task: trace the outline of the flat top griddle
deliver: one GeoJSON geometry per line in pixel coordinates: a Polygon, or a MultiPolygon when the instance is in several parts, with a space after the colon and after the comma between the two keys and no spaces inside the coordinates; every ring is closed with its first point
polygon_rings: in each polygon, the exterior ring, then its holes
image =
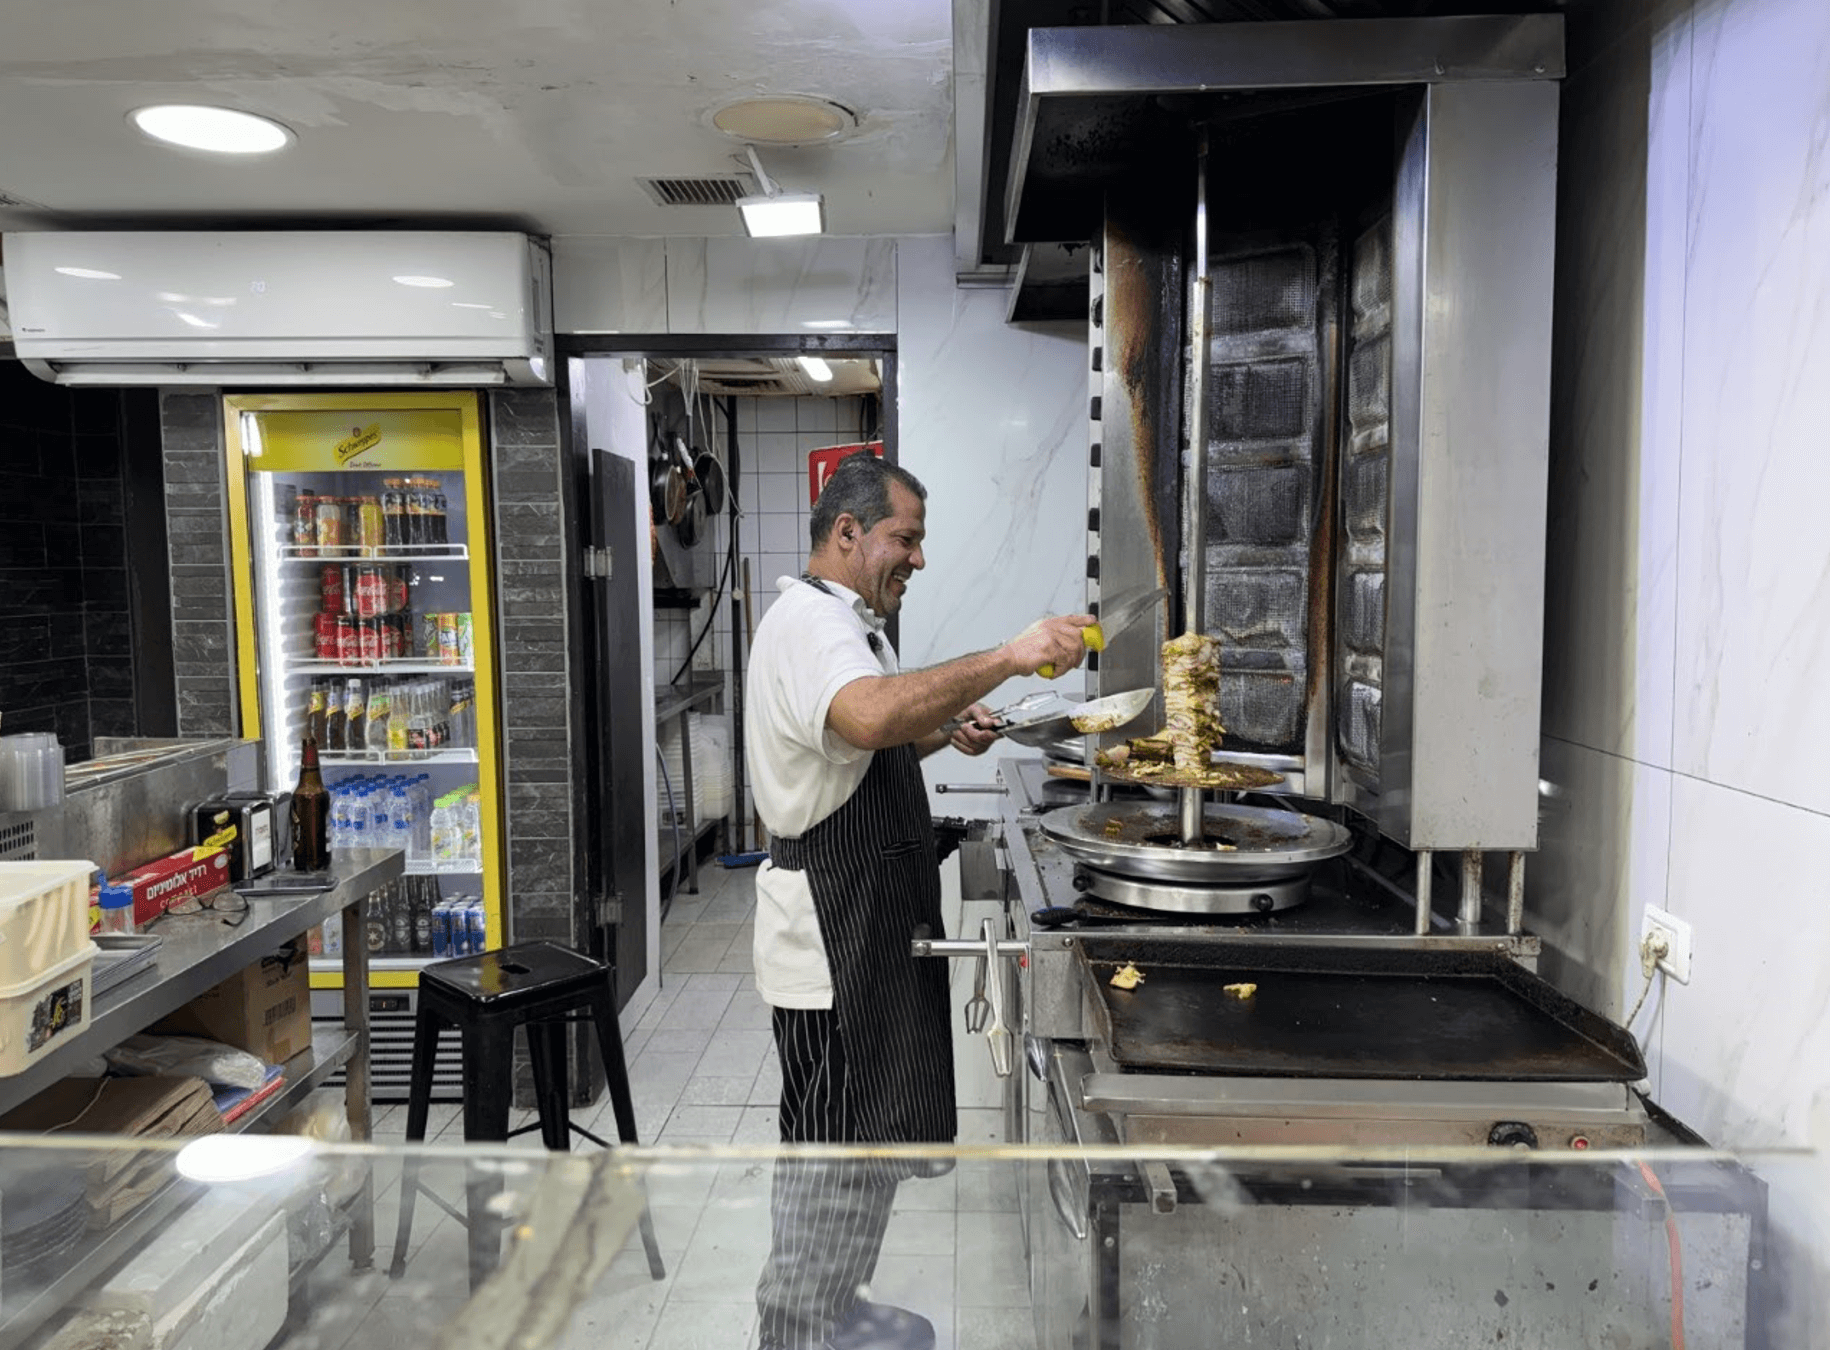
{"type": "Polygon", "coordinates": [[[1269,950],[1209,942],[1127,945],[1124,938],[1085,937],[1077,948],[1093,988],[1098,1029],[1113,1059],[1128,1071],[1310,1077],[1513,1081],[1632,1082],[1645,1077],[1644,1059],[1631,1035],[1569,999],[1506,957],[1482,952],[1387,951],[1315,947],[1269,950]],[[1113,988],[1108,979],[1125,962],[1135,960],[1146,981],[1132,992],[1113,988]],[[1224,984],[1256,983],[1256,994],[1244,1001],[1225,995],[1224,984]]]}

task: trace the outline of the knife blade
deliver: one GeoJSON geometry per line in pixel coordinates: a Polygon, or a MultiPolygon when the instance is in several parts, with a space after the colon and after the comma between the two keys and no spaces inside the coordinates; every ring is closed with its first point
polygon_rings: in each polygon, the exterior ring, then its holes
{"type": "MultiPolygon", "coordinates": [[[[1083,642],[1089,651],[1102,652],[1111,638],[1151,611],[1167,597],[1167,588],[1159,586],[1146,591],[1136,592],[1117,598],[1108,606],[1104,606],[1097,622],[1082,629],[1083,642]]],[[[1039,667],[1038,674],[1051,680],[1058,674],[1052,663],[1039,667]]]]}

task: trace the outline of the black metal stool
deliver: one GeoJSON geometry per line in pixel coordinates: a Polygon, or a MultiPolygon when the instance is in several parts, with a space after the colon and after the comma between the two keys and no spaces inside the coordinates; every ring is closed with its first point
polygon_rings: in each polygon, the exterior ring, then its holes
{"type": "MultiPolygon", "coordinates": [[[[407,1142],[424,1141],[440,1031],[449,1025],[462,1035],[464,1138],[468,1141],[506,1141],[513,1090],[513,1038],[517,1026],[526,1029],[540,1120],[513,1135],[538,1128],[548,1150],[567,1151],[573,1131],[605,1148],[605,1141],[569,1120],[565,1030],[570,1024],[594,1024],[621,1143],[637,1144],[633,1102],[622,1046],[609,967],[578,952],[545,941],[517,944],[497,951],[431,964],[421,971],[406,1133],[407,1142]]],[[[499,1260],[499,1228],[488,1202],[498,1183],[474,1178],[467,1185],[467,1216],[460,1216],[429,1190],[426,1194],[469,1228],[470,1281],[474,1289],[499,1260]]],[[[404,1273],[418,1184],[418,1158],[409,1158],[403,1169],[396,1245],[390,1275],[404,1273]]],[[[650,1213],[644,1207],[639,1225],[653,1279],[666,1277],[650,1213]]]]}

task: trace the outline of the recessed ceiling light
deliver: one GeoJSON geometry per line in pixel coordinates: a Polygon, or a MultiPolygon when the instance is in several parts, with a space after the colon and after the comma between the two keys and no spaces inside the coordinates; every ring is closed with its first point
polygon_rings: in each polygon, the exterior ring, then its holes
{"type": "Polygon", "coordinates": [[[797,359],[810,378],[819,383],[830,382],[834,376],[831,366],[822,358],[810,355],[801,355],[797,359]]]}
{"type": "Polygon", "coordinates": [[[292,139],[291,131],[270,119],[231,109],[200,105],[156,105],[135,110],[129,117],[142,132],[158,140],[184,147],[225,154],[263,154],[279,149],[292,139]]]}
{"type": "Polygon", "coordinates": [[[116,280],[122,279],[120,274],[102,270],[79,267],[67,266],[54,268],[55,273],[81,279],[116,280]]]}
{"type": "Polygon", "coordinates": [[[740,100],[715,109],[708,118],[711,127],[745,143],[776,145],[805,145],[832,142],[848,135],[859,125],[857,115],[849,109],[828,100],[805,95],[773,95],[740,100]]]}
{"type": "Polygon", "coordinates": [[[852,321],[840,319],[828,319],[826,320],[817,320],[803,321],[801,326],[813,329],[826,330],[844,330],[853,328],[852,321]]]}
{"type": "Polygon", "coordinates": [[[448,288],[456,284],[450,279],[441,277],[425,275],[397,275],[391,278],[396,283],[407,286],[425,288],[448,288]]]}

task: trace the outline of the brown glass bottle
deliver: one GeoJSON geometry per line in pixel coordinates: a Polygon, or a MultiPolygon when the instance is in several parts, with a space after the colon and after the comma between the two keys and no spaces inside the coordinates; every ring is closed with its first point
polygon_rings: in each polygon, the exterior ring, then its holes
{"type": "Polygon", "coordinates": [[[291,811],[293,865],[296,871],[314,872],[327,870],[329,865],[329,829],[332,799],[321,778],[316,741],[308,735],[303,740],[301,772],[292,796],[291,811]]]}

